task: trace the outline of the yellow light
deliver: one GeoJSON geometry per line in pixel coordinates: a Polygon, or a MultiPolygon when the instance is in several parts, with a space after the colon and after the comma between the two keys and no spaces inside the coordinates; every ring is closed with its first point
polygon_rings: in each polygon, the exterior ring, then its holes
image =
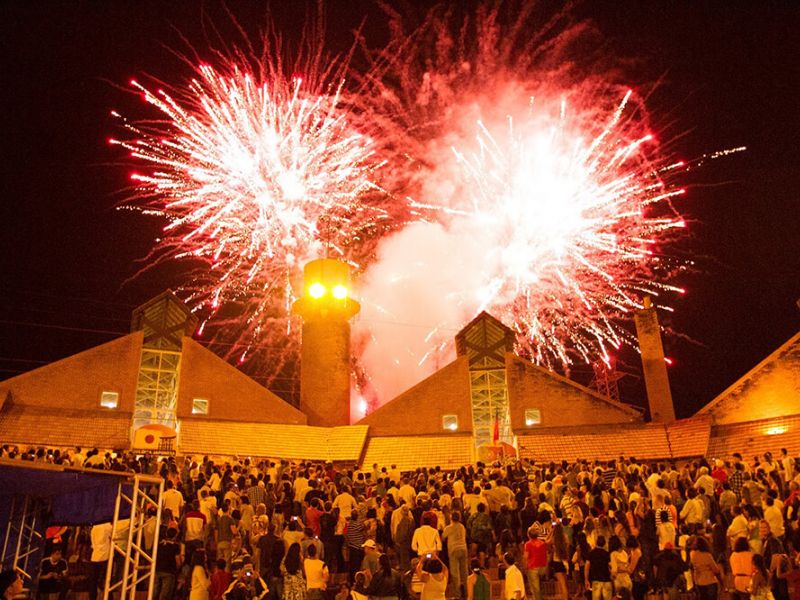
{"type": "Polygon", "coordinates": [[[326,290],[325,286],[318,282],[311,285],[308,290],[309,295],[313,298],[321,298],[325,294],[326,290]]]}
{"type": "Polygon", "coordinates": [[[346,287],[342,285],[336,285],[333,289],[332,293],[335,298],[340,300],[347,297],[348,291],[346,287]]]}
{"type": "Polygon", "coordinates": [[[784,433],[787,431],[787,427],[783,426],[774,426],[767,429],[766,432],[767,435],[779,435],[784,433]]]}

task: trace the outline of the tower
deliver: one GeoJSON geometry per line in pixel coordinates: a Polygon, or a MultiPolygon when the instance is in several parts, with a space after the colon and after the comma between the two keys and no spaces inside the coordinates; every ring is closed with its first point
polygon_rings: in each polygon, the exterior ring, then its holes
{"type": "Polygon", "coordinates": [[[350,269],[347,264],[333,259],[319,259],[307,263],[304,268],[303,296],[294,303],[293,312],[303,318],[300,376],[300,408],[307,416],[309,426],[338,426],[350,424],[350,319],[361,310],[359,303],[350,297],[350,269]]]}
{"type": "Polygon", "coordinates": [[[496,444],[500,442],[511,443],[512,437],[505,355],[513,350],[514,332],[486,312],[482,312],[455,336],[457,356],[467,356],[469,361],[470,389],[472,404],[473,432],[476,447],[496,444]]]}
{"type": "Polygon", "coordinates": [[[644,297],[644,309],[637,310],[634,317],[641,354],[649,408],[652,422],[670,422],[675,420],[675,415],[656,310],[653,306],[649,297],[644,297]]]}

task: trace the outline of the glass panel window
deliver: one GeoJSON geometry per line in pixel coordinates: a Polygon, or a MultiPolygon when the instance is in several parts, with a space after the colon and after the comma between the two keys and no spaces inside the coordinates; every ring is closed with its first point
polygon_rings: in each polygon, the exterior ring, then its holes
{"type": "Polygon", "coordinates": [[[209,401],[206,399],[194,398],[192,406],[192,414],[198,414],[207,415],[209,408],[209,401]]]}
{"type": "Polygon", "coordinates": [[[526,427],[530,427],[541,423],[541,414],[540,409],[529,408],[525,410],[525,423],[526,427]]]}
{"type": "Polygon", "coordinates": [[[458,429],[458,419],[457,415],[444,415],[442,419],[443,427],[444,430],[455,431],[458,429]]]}
{"type": "Polygon", "coordinates": [[[118,408],[119,393],[114,391],[102,391],[100,399],[100,405],[105,408],[114,409],[118,408]]]}

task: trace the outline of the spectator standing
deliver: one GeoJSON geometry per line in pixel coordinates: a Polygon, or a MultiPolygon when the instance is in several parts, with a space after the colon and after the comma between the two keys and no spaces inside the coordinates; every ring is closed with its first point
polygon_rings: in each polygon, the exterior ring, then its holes
{"type": "Polygon", "coordinates": [[[45,558],[40,565],[40,570],[38,592],[39,597],[43,596],[58,595],[59,600],[64,600],[68,591],[68,566],[59,547],[55,547],[49,557],[45,558]]]}
{"type": "Polygon", "coordinates": [[[92,550],[89,580],[89,600],[97,600],[98,586],[104,588],[109,557],[111,553],[112,533],[112,523],[102,523],[93,526],[90,533],[92,550]]]}
{"type": "Polygon", "coordinates": [[[459,512],[454,512],[451,517],[451,523],[444,528],[442,535],[442,540],[447,546],[447,554],[450,571],[453,583],[460,597],[464,598],[467,573],[467,567],[468,553],[466,537],[466,529],[461,522],[461,516],[459,512]]]}
{"type": "Polygon", "coordinates": [[[588,555],[585,567],[585,582],[587,589],[591,590],[592,600],[611,600],[612,596],[612,589],[610,567],[610,555],[606,548],[606,539],[601,535],[596,538],[595,548],[590,551],[588,555]]]}
{"type": "Polygon", "coordinates": [[[541,583],[541,578],[546,574],[548,561],[547,552],[547,544],[539,538],[535,530],[531,528],[528,531],[529,538],[524,547],[524,553],[526,573],[530,590],[536,600],[542,600],[541,583]]]}
{"type": "Polygon", "coordinates": [[[506,565],[505,579],[505,583],[504,587],[506,600],[523,600],[525,597],[525,588],[523,575],[516,563],[516,559],[512,552],[508,552],[502,557],[506,565]]]}
{"type": "Polygon", "coordinates": [[[170,600],[173,596],[176,585],[177,575],[181,565],[181,547],[177,539],[178,530],[174,528],[170,527],[166,530],[164,539],[159,541],[156,562],[156,570],[153,594],[153,600],[170,600]]]}
{"type": "Polygon", "coordinates": [[[301,551],[299,543],[293,543],[288,549],[284,558],[281,564],[280,569],[283,579],[283,600],[305,600],[306,596],[306,583],[302,573],[301,551]]]}
{"type": "Polygon", "coordinates": [[[206,570],[206,555],[204,550],[196,550],[192,556],[191,583],[189,600],[209,600],[210,596],[209,592],[211,583],[206,570]]]}

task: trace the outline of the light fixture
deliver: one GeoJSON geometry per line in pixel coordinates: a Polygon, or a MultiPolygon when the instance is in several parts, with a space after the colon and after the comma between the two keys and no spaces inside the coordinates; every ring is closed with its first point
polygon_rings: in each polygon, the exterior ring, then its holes
{"type": "Polygon", "coordinates": [[[336,285],[332,291],[334,298],[341,300],[346,298],[348,293],[347,288],[343,285],[336,285]]]}
{"type": "Polygon", "coordinates": [[[325,286],[321,283],[317,282],[310,285],[308,291],[309,295],[313,298],[320,298],[325,295],[326,290],[325,286]]]}

